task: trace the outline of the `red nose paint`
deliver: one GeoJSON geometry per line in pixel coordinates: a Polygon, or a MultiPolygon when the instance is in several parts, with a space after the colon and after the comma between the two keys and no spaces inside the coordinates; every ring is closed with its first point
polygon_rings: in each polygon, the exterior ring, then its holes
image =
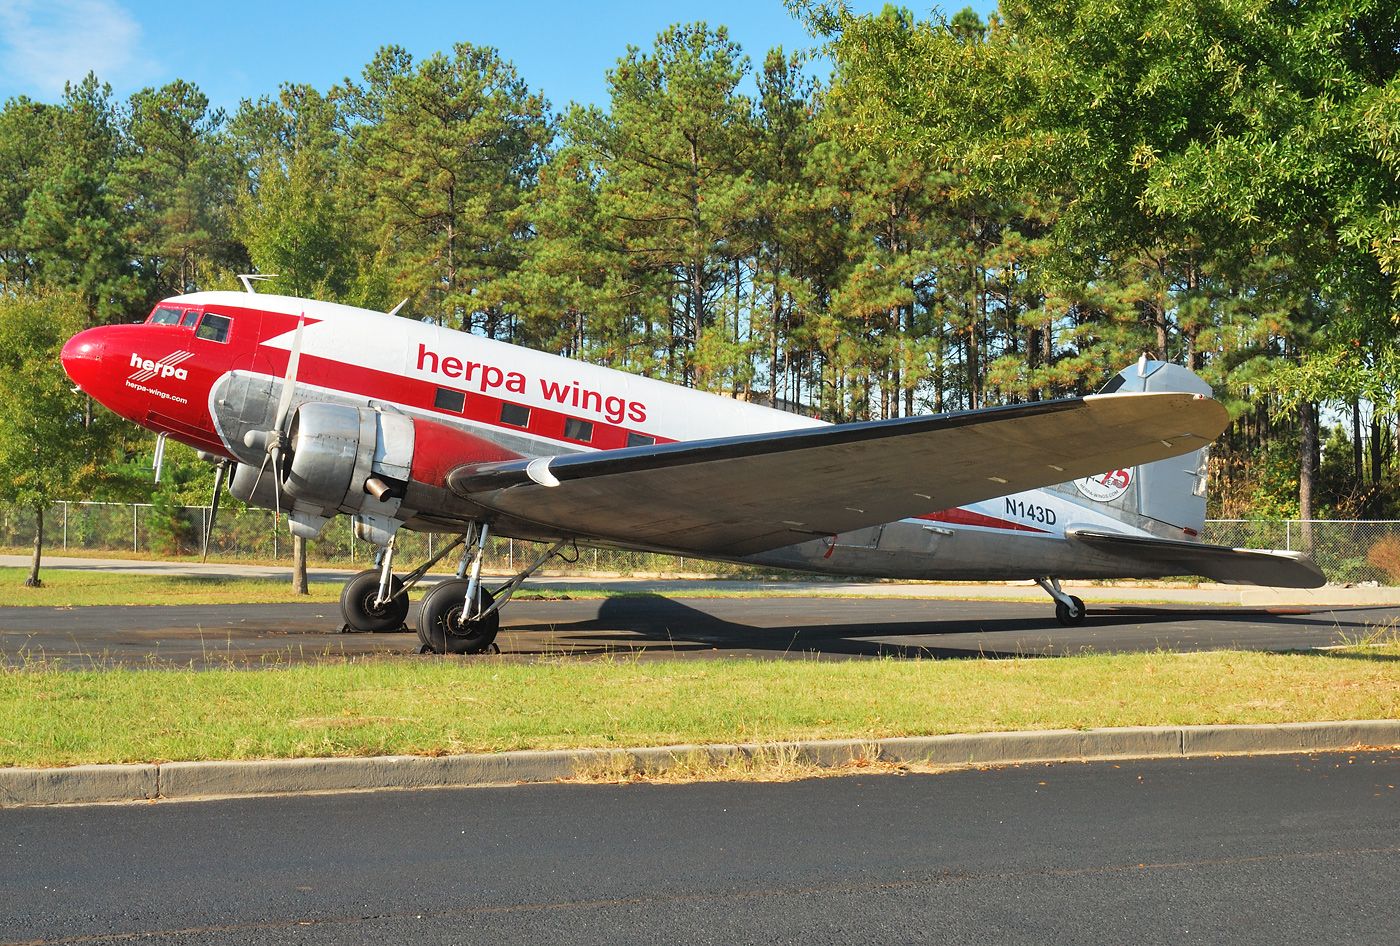
{"type": "Polygon", "coordinates": [[[228,452],[218,435],[209,412],[210,389],[229,368],[227,347],[211,348],[215,343],[196,338],[192,326],[142,324],[98,327],[84,331],[68,341],[60,354],[64,370],[81,390],[118,415],[199,449],[226,456],[228,452]]]}

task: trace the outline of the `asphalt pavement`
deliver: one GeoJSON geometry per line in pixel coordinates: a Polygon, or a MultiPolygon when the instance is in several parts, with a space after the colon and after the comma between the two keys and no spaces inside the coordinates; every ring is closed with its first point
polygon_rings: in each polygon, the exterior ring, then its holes
{"type": "Polygon", "coordinates": [[[1400,755],[1390,753],[1048,765],[930,775],[843,777],[782,784],[560,785],[0,811],[0,943],[178,942],[191,944],[338,943],[719,943],[1182,944],[1395,943],[1400,936],[1394,898],[1400,871],[1400,755]]]}
{"type": "MultiPolygon", "coordinates": [[[[1339,646],[1400,622],[1400,608],[1190,606],[1125,604],[1094,606],[1082,627],[1062,628],[1047,603],[805,597],[743,598],[678,598],[646,595],[603,599],[519,600],[503,610],[500,660],[617,655],[708,658],[742,656],[794,658],[931,657],[1058,655],[1095,651],[1243,649],[1292,650],[1339,646]]],[[[413,656],[420,645],[415,633],[343,634],[337,603],[287,605],[109,606],[69,608],[0,607],[0,655],[13,663],[40,658],[72,666],[250,666],[322,660],[371,654],[413,656]]]]}

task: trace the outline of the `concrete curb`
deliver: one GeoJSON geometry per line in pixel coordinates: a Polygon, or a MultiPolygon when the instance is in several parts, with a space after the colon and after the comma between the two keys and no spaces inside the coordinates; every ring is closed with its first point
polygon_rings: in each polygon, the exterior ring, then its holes
{"type": "Polygon", "coordinates": [[[1051,762],[1307,752],[1400,747],[1400,719],[1260,725],[1146,727],[987,733],[863,740],[856,739],[733,745],[681,745],[638,749],[529,751],[432,757],[404,756],[238,761],[0,769],[0,807],[395,789],[490,786],[553,781],[587,775],[661,774],[678,765],[769,759],[835,768],[859,760],[955,767],[1051,762]]]}

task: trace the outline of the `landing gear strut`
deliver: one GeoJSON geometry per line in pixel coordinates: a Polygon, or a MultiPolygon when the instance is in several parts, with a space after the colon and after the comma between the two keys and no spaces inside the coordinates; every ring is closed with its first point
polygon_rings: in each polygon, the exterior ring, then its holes
{"type": "Polygon", "coordinates": [[[499,629],[499,611],[526,579],[565,545],[561,540],[540,555],[527,567],[492,592],[483,587],[480,574],[490,527],[482,523],[471,539],[462,537],[468,543],[456,579],[442,582],[425,596],[419,614],[417,631],[425,651],[436,653],[473,654],[483,652],[492,646],[499,629]]]}
{"type": "Polygon", "coordinates": [[[464,654],[482,653],[493,647],[499,628],[499,611],[526,579],[566,544],[562,541],[555,544],[519,573],[492,592],[484,588],[480,574],[490,527],[483,524],[471,528],[402,579],[392,573],[394,543],[392,539],[384,548],[377,568],[359,573],[347,582],[340,598],[346,631],[391,631],[404,629],[409,609],[408,591],[436,564],[460,546],[464,547],[456,578],[439,583],[424,596],[416,627],[424,652],[464,654]]]}
{"type": "Polygon", "coordinates": [[[377,567],[356,574],[343,587],[340,601],[344,624],[343,631],[379,632],[392,632],[406,629],[405,622],[410,605],[404,581],[392,574],[394,543],[392,537],[383,550],[377,567]]]}
{"type": "Polygon", "coordinates": [[[1057,621],[1063,626],[1078,626],[1084,623],[1087,613],[1086,605],[1079,597],[1067,594],[1062,590],[1059,580],[1054,578],[1037,578],[1036,583],[1054,599],[1057,621]]]}

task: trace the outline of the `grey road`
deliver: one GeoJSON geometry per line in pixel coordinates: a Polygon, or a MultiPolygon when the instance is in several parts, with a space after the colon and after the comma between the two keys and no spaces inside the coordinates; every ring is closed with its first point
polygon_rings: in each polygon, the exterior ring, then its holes
{"type": "Polygon", "coordinates": [[[0,942],[176,942],[185,944],[338,943],[629,943],[1272,944],[1334,942],[1392,944],[1400,939],[1394,894],[1400,877],[1400,754],[1360,755],[1037,766],[939,775],[848,777],[794,783],[598,786],[539,785],[508,788],[0,811],[0,942]]]}
{"type": "MultiPolygon", "coordinates": [[[[1400,608],[1288,607],[1270,609],[1214,605],[1096,605],[1084,626],[1067,630],[1055,623],[1049,605],[989,601],[817,598],[672,598],[651,596],[513,602],[504,613],[500,645],[505,659],[633,653],[655,656],[825,656],[840,658],[883,655],[934,657],[1076,653],[1166,648],[1180,650],[1232,648],[1283,650],[1333,646],[1400,622],[1400,608]]],[[[67,609],[0,607],[0,654],[12,662],[41,657],[74,666],[221,665],[295,662],[374,653],[412,655],[419,645],[415,634],[340,634],[337,604],[93,607],[67,609]]]]}

